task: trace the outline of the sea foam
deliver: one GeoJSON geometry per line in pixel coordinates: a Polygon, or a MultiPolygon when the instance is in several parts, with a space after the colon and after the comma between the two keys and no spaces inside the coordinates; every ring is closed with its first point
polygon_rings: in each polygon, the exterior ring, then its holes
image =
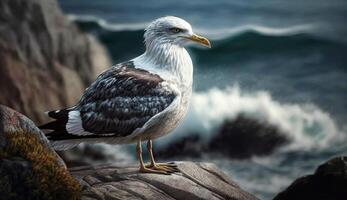
{"type": "Polygon", "coordinates": [[[278,127],[292,142],[284,149],[293,149],[309,150],[313,148],[324,148],[336,141],[340,140],[344,135],[339,129],[330,115],[313,104],[299,104],[281,103],[273,99],[270,93],[266,91],[244,92],[236,85],[225,90],[217,89],[211,89],[206,92],[194,92],[192,98],[190,108],[185,119],[173,133],[166,137],[160,140],[161,145],[165,145],[176,139],[183,137],[187,134],[192,133],[197,133],[206,140],[218,132],[218,129],[226,119],[232,120],[241,114],[245,116],[278,127]]]}

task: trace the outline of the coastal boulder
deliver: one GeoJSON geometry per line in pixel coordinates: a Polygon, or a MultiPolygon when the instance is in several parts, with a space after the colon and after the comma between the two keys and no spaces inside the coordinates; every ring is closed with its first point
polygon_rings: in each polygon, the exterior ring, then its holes
{"type": "Polygon", "coordinates": [[[289,143],[290,141],[283,132],[279,130],[276,126],[248,117],[241,115],[232,120],[226,120],[216,132],[217,133],[207,140],[202,139],[199,134],[192,133],[158,149],[157,154],[160,157],[165,159],[173,157],[183,157],[183,156],[199,158],[204,154],[220,154],[226,157],[240,159],[245,159],[254,156],[261,156],[268,155],[272,153],[282,146],[289,143]]]}
{"type": "Polygon", "coordinates": [[[284,133],[279,130],[276,126],[254,119],[240,115],[236,119],[232,120],[228,120],[224,122],[224,123],[215,136],[209,141],[208,148],[213,152],[220,153],[228,157],[241,159],[246,158],[253,156],[261,156],[268,155],[274,152],[275,150],[289,142],[284,133]]]}
{"type": "Polygon", "coordinates": [[[340,156],[332,159],[323,164],[318,167],[314,174],[305,176],[297,179],[286,189],[278,194],[274,199],[275,200],[309,199],[322,200],[345,200],[347,197],[347,156],[340,156]]]}
{"type": "Polygon", "coordinates": [[[34,199],[79,199],[81,189],[79,184],[69,173],[66,168],[64,163],[50,146],[48,141],[44,135],[35,125],[32,121],[23,115],[7,107],[0,105],[0,199],[6,200],[11,199],[21,200],[34,199]]]}

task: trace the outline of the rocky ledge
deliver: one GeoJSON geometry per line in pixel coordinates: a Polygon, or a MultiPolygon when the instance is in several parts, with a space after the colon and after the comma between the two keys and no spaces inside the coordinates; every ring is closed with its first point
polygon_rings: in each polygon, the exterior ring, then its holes
{"type": "Polygon", "coordinates": [[[209,163],[176,162],[181,172],[169,175],[149,174],[138,173],[138,165],[123,166],[113,165],[105,165],[94,167],[78,167],[69,169],[72,175],[80,181],[83,187],[82,194],[82,199],[107,199],[111,200],[116,199],[154,199],[158,200],[165,199],[171,200],[176,199],[194,200],[197,199],[215,199],[252,200],[257,198],[243,190],[225,174],[213,164],[209,163]]]}
{"type": "Polygon", "coordinates": [[[0,199],[87,199],[105,199],[109,200],[114,199],[182,199],[186,200],[193,199],[219,199],[252,200],[257,198],[243,190],[225,174],[214,165],[209,163],[176,162],[181,172],[169,175],[149,174],[145,174],[139,173],[137,165],[124,166],[116,165],[109,165],[78,167],[67,170],[63,162],[50,146],[48,141],[43,134],[30,119],[19,113],[5,106],[0,106],[0,199]]]}

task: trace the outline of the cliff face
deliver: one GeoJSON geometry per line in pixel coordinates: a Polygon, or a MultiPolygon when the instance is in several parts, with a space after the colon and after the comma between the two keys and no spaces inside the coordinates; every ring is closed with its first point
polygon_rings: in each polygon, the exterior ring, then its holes
{"type": "Polygon", "coordinates": [[[104,48],[91,36],[81,33],[76,26],[67,19],[62,13],[55,0],[0,0],[0,76],[0,103],[7,105],[27,115],[35,121],[42,121],[44,118],[43,111],[73,105],[77,101],[87,84],[91,82],[102,69],[110,65],[110,63],[104,48]]]}

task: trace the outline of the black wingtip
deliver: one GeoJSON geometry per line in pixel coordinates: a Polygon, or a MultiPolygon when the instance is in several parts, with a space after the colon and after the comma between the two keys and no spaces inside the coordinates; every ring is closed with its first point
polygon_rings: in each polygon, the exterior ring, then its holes
{"type": "Polygon", "coordinates": [[[47,112],[48,116],[55,119],[55,120],[39,126],[40,129],[48,130],[52,130],[52,132],[48,133],[45,134],[47,135],[51,135],[53,132],[54,134],[57,132],[61,133],[65,133],[66,131],[66,126],[68,119],[68,117],[69,109],[62,109],[64,110],[59,110],[47,112]]]}
{"type": "Polygon", "coordinates": [[[68,116],[68,114],[70,110],[68,109],[63,109],[61,110],[56,110],[48,112],[47,113],[49,117],[56,119],[66,119],[68,116]]]}
{"type": "Polygon", "coordinates": [[[42,125],[40,126],[38,127],[41,129],[48,129],[53,130],[58,127],[58,120],[56,120],[42,125]]]}

